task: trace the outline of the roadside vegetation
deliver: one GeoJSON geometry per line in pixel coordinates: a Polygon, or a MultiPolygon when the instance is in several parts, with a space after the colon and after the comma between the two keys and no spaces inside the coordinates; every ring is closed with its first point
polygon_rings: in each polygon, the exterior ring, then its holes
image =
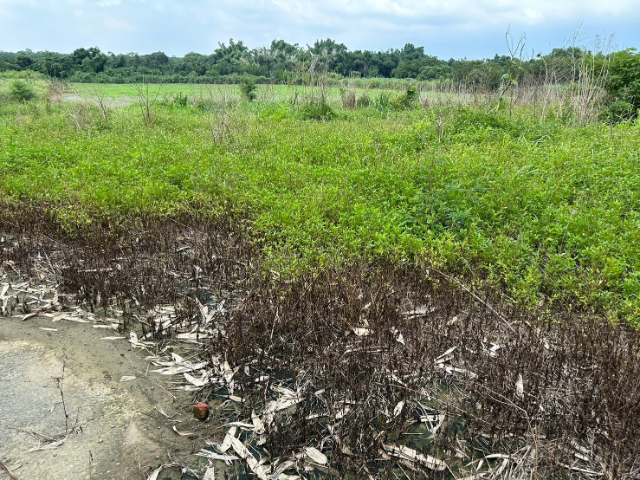
{"type": "MultiPolygon", "coordinates": [[[[602,64],[587,58],[572,82],[525,83],[517,61],[502,75],[497,86],[440,88],[409,81],[397,90],[363,87],[357,80],[333,87],[327,68],[302,84],[263,85],[246,76],[239,85],[73,85],[29,71],[3,73],[0,79],[0,225],[3,268],[9,274],[29,272],[34,258],[46,259],[60,277],[61,288],[96,310],[110,306],[128,314],[121,327],[142,316],[160,303],[174,303],[179,321],[194,321],[209,341],[200,344],[207,358],[225,359],[237,377],[209,385],[213,394],[244,397],[228,420],[251,422],[256,413],[268,426],[243,433],[242,440],[265,449],[270,459],[295,459],[303,445],[315,445],[309,455],[333,477],[354,478],[389,478],[410,463],[412,478],[447,478],[448,473],[490,475],[494,478],[540,478],[563,474],[635,478],[640,426],[637,328],[640,323],[640,141],[634,75],[638,54],[627,52],[602,64]],[[276,424],[268,401],[289,403],[276,424]],[[253,379],[272,377],[278,382],[261,383],[253,379]]],[[[145,334],[162,339],[172,328],[148,319],[142,322],[145,334]]]]}

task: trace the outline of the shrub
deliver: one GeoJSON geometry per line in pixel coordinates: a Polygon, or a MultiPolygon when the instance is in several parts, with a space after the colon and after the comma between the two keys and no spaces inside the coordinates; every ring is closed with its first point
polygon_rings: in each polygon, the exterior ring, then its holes
{"type": "Polygon", "coordinates": [[[609,100],[604,116],[609,119],[617,121],[629,119],[637,117],[640,106],[640,54],[636,53],[635,49],[628,49],[614,54],[609,65],[609,76],[607,81],[605,87],[609,96],[609,100]]]}
{"type": "Polygon", "coordinates": [[[404,109],[408,109],[412,108],[415,104],[419,97],[419,93],[415,85],[407,85],[405,92],[395,97],[391,102],[392,108],[399,110],[404,109]]]}
{"type": "Polygon", "coordinates": [[[14,80],[10,87],[10,96],[13,100],[21,102],[27,102],[33,100],[36,96],[35,92],[32,86],[23,81],[19,80],[14,80]]]}
{"type": "Polygon", "coordinates": [[[257,86],[254,80],[250,78],[246,77],[241,80],[239,87],[242,95],[247,101],[251,102],[256,99],[257,95],[257,86]]]}
{"type": "Polygon", "coordinates": [[[321,99],[312,100],[300,106],[299,111],[299,117],[304,120],[320,120],[325,121],[330,120],[336,117],[336,115],[334,111],[324,98],[319,98],[321,99]]]}

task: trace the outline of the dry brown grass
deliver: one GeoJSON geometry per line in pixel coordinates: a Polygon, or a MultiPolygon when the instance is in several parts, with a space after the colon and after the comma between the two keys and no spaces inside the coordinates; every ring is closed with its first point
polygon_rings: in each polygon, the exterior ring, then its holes
{"type": "Polygon", "coordinates": [[[69,235],[43,205],[28,206],[3,203],[0,213],[2,268],[11,275],[30,275],[35,283],[39,277],[34,265],[48,264],[70,300],[96,311],[118,308],[131,321],[138,317],[148,332],[161,339],[171,335],[171,326],[160,328],[148,310],[159,303],[175,304],[178,322],[203,323],[199,305],[210,305],[213,336],[201,346],[200,355],[216,365],[225,360],[233,371],[232,380],[211,382],[211,395],[233,395],[244,400],[226,411],[228,421],[250,422],[254,414],[264,423],[264,431],[244,431],[239,438],[274,469],[287,460],[298,472],[309,466],[309,446],[327,455],[327,465],[315,465],[307,476],[326,474],[338,478],[446,478],[479,475],[471,478],[639,478],[640,460],[640,336],[634,331],[594,318],[536,319],[501,302],[490,292],[474,292],[428,267],[385,262],[320,269],[289,280],[278,279],[261,269],[259,256],[239,227],[242,219],[231,215],[213,218],[196,215],[170,219],[148,217],[127,223],[98,223],[69,235]],[[295,399],[287,408],[273,409],[285,398],[295,399]]]}

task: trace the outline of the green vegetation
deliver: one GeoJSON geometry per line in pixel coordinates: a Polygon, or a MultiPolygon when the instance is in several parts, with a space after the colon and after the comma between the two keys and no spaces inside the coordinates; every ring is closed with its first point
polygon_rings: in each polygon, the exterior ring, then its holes
{"type": "MultiPolygon", "coordinates": [[[[493,109],[491,102],[475,107],[450,103],[422,109],[415,89],[396,95],[356,92],[354,108],[343,108],[340,92],[286,88],[273,101],[239,102],[230,93],[211,88],[210,94],[196,98],[178,90],[165,92],[153,103],[131,96],[129,105],[115,108],[92,101],[57,103],[9,98],[15,78],[0,80],[0,195],[21,201],[44,200],[55,206],[55,214],[72,229],[97,219],[120,219],[150,212],[168,215],[193,209],[216,211],[229,208],[242,214],[273,269],[292,275],[315,266],[366,258],[390,257],[399,262],[423,262],[469,283],[497,287],[518,304],[552,315],[557,310],[600,314],[638,324],[640,318],[640,202],[637,191],[640,180],[640,137],[637,123],[583,124],[556,106],[536,115],[531,106],[515,106],[510,111],[493,109]]],[[[36,92],[48,89],[46,80],[32,79],[30,88],[36,92]]],[[[269,90],[259,90],[259,99],[269,90]]]]}
{"type": "Polygon", "coordinates": [[[243,96],[247,101],[251,102],[256,99],[257,95],[256,91],[257,87],[255,81],[247,76],[241,81],[240,86],[240,90],[243,96]]]}
{"type": "Polygon", "coordinates": [[[282,40],[273,40],[269,46],[251,49],[242,42],[221,43],[211,54],[189,53],[182,57],[170,57],[162,52],[141,55],[137,53],[122,54],[104,53],[97,47],[77,49],[71,54],[25,50],[18,52],[0,52],[0,72],[33,70],[55,78],[73,82],[95,83],[140,83],[145,81],[168,83],[237,84],[249,75],[257,83],[308,84],[316,72],[327,72],[326,81],[335,85],[342,82],[357,82],[359,87],[382,88],[407,88],[406,80],[425,82],[449,88],[461,86],[477,89],[499,89],[505,75],[518,71],[518,82],[538,83],[553,81],[561,84],[576,81],[580,75],[579,65],[585,60],[605,58],[603,54],[574,47],[553,49],[550,53],[522,59],[523,48],[509,55],[498,55],[485,59],[440,59],[425,52],[425,48],[408,43],[401,49],[390,49],[383,51],[349,50],[347,46],[330,39],[325,39],[305,48],[282,40]]]}
{"type": "Polygon", "coordinates": [[[609,105],[606,113],[606,117],[614,121],[618,121],[637,117],[640,106],[640,54],[636,53],[635,49],[624,50],[613,55],[612,60],[609,66],[609,73],[606,85],[606,88],[609,94],[609,105]]]}

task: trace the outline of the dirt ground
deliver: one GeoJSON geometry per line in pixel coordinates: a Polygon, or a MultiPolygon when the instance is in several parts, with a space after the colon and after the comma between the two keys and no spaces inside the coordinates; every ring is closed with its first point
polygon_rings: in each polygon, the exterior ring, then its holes
{"type": "MultiPolygon", "coordinates": [[[[0,318],[0,459],[20,480],[143,479],[161,464],[181,463],[201,472],[206,466],[206,460],[191,455],[202,447],[204,438],[213,438],[216,432],[212,422],[199,423],[191,414],[192,397],[169,389],[171,379],[149,372],[148,353],[133,348],[127,340],[103,340],[107,336],[115,336],[117,332],[95,329],[91,324],[78,324],[62,321],[54,323],[48,318],[34,317],[23,321],[19,318],[0,318]],[[37,451],[30,450],[47,444],[38,440],[37,434],[49,437],[63,435],[68,431],[73,431],[59,448],[37,451]],[[180,436],[171,429],[175,425],[179,431],[195,432],[189,436],[180,436]],[[61,392],[68,417],[66,425],[61,392]],[[57,378],[62,377],[59,388],[57,378]]],[[[195,478],[182,474],[178,467],[161,471],[159,479],[195,478]]],[[[0,468],[0,479],[10,477],[0,468]]]]}

